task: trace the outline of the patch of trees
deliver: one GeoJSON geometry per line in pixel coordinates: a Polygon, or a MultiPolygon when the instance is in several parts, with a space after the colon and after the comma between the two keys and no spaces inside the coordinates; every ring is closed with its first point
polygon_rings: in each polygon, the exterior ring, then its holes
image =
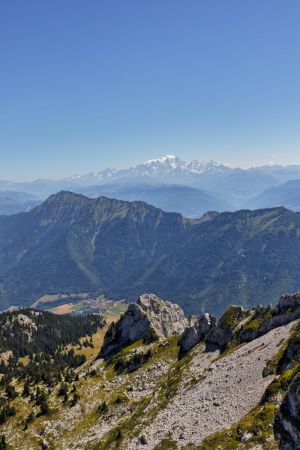
{"type": "Polygon", "coordinates": [[[0,450],[5,450],[7,448],[6,443],[6,439],[4,434],[3,433],[0,437],[0,450]]]}
{"type": "Polygon", "coordinates": [[[16,414],[16,410],[14,406],[6,405],[0,410],[0,424],[4,424],[8,418],[15,415],[16,414]]]}
{"type": "MultiPolygon", "coordinates": [[[[5,423],[11,417],[17,413],[13,404],[14,399],[19,396],[29,399],[30,403],[37,408],[37,414],[31,412],[23,421],[24,431],[37,416],[46,415],[50,412],[47,399],[53,387],[61,382],[60,394],[71,406],[75,406],[79,398],[74,382],[79,380],[75,370],[87,360],[85,356],[76,354],[73,348],[66,348],[70,345],[88,347],[93,345],[92,336],[104,324],[99,316],[92,315],[86,316],[57,316],[48,312],[26,309],[21,311],[0,314],[0,353],[10,351],[12,355],[5,361],[0,361],[0,425],[5,423]],[[22,391],[17,392],[15,388],[15,379],[23,384],[22,391]],[[27,356],[29,360],[24,363],[19,359],[23,356],[27,356]],[[68,383],[73,383],[73,389],[68,388],[68,383]],[[79,338],[85,338],[82,344],[79,338]]],[[[0,435],[0,450],[6,448],[5,437],[0,435]]]]}
{"type": "MultiPolygon", "coordinates": [[[[80,338],[88,336],[89,338],[84,340],[84,347],[93,346],[91,336],[104,324],[100,316],[90,315],[81,317],[65,316],[59,316],[46,312],[26,309],[19,311],[0,314],[0,353],[11,350],[12,354],[6,362],[0,361],[0,372],[3,376],[0,382],[0,386],[8,386],[13,377],[25,382],[24,395],[28,394],[30,384],[43,383],[50,387],[62,381],[71,382],[76,380],[75,369],[82,365],[86,360],[85,356],[76,354],[73,349],[66,351],[66,346],[70,344],[82,346],[80,338]],[[29,356],[29,364],[24,364],[18,359],[23,356],[29,356]]],[[[14,394],[12,387],[8,387],[7,397],[13,398],[14,394]]]]}
{"type": "MultiPolygon", "coordinates": [[[[64,347],[69,344],[81,345],[80,338],[94,334],[98,328],[103,326],[103,321],[99,316],[93,315],[80,316],[64,315],[55,315],[46,311],[38,311],[30,309],[25,309],[13,312],[8,312],[0,314],[0,353],[8,351],[12,351],[16,358],[43,352],[52,355],[60,348],[64,347]],[[21,315],[29,319],[27,320],[20,319],[21,315]]],[[[86,346],[91,341],[85,341],[86,346]]]]}
{"type": "Polygon", "coordinates": [[[29,356],[29,362],[25,365],[17,360],[13,357],[10,357],[7,363],[0,363],[0,372],[3,376],[0,382],[0,386],[3,386],[6,390],[6,394],[8,398],[13,399],[15,396],[15,389],[9,384],[13,378],[19,379],[19,380],[24,382],[23,396],[29,395],[30,389],[30,385],[34,385],[40,383],[44,383],[46,386],[51,387],[56,385],[64,379],[67,382],[75,382],[78,376],[75,372],[75,369],[82,365],[86,361],[86,357],[82,355],[77,355],[73,349],[68,350],[70,351],[57,351],[52,355],[43,352],[29,356]]]}
{"type": "Polygon", "coordinates": [[[122,354],[121,356],[116,358],[115,361],[115,369],[118,374],[120,374],[124,372],[129,373],[133,372],[138,369],[149,360],[152,355],[152,353],[150,349],[146,352],[138,352],[128,356],[125,356],[125,358],[122,354]]]}

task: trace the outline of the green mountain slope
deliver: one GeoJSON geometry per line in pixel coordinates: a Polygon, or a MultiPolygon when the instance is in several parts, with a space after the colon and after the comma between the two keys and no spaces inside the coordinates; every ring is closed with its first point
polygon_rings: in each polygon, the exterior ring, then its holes
{"type": "Polygon", "coordinates": [[[123,202],[102,197],[94,200],[78,195],[66,192],[62,192],[50,198],[39,207],[26,214],[0,218],[0,271],[1,285],[0,302],[2,307],[12,304],[28,305],[41,295],[60,292],[110,292],[112,286],[133,276],[137,279],[158,258],[167,253],[175,240],[180,245],[186,239],[194,222],[183,218],[180,214],[167,213],[141,202],[123,202]]]}
{"type": "Polygon", "coordinates": [[[224,308],[233,302],[245,305],[253,305],[273,301],[284,292],[294,292],[299,289],[300,279],[300,215],[281,208],[267,210],[249,211],[241,211],[234,213],[223,213],[208,221],[194,226],[189,238],[180,246],[175,246],[168,255],[160,260],[143,275],[136,285],[128,284],[128,291],[138,293],[143,286],[150,291],[172,298],[191,312],[202,310],[220,314],[224,308]]]}
{"type": "Polygon", "coordinates": [[[63,192],[53,196],[31,212],[8,217],[0,217],[0,304],[2,308],[12,305],[29,305],[42,295],[60,293],[95,292],[118,298],[134,299],[143,292],[151,291],[165,298],[172,298],[189,312],[210,311],[218,314],[232,302],[247,305],[275,301],[283,292],[299,290],[300,284],[300,214],[282,208],[207,215],[203,220],[191,220],[175,213],[168,213],[141,202],[126,202],[106,198],[90,199],[80,195],[63,192]]]}

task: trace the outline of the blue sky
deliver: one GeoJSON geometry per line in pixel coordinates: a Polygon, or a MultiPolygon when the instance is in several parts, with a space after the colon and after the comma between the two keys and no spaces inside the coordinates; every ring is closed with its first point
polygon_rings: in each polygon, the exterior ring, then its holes
{"type": "Polygon", "coordinates": [[[212,159],[243,166],[274,162],[289,164],[300,161],[300,0],[146,0],[50,0],[7,0],[0,2],[0,178],[25,179],[40,177],[58,177],[111,167],[124,167],[168,153],[175,154],[184,159],[212,159]]]}

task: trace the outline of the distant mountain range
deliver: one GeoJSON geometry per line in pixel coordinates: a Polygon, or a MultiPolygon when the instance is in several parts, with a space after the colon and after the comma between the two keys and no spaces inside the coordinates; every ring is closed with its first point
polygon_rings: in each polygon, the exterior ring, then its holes
{"type": "Polygon", "coordinates": [[[142,201],[155,206],[168,212],[178,212],[189,218],[198,218],[208,211],[233,211],[234,207],[228,202],[212,192],[183,185],[143,184],[136,185],[132,184],[128,185],[124,184],[108,184],[106,185],[95,185],[83,190],[83,194],[89,197],[94,198],[101,196],[105,196],[111,198],[128,201],[142,201]]]}
{"type": "Polygon", "coordinates": [[[168,155],[163,157],[147,161],[134,167],[120,170],[112,169],[56,180],[39,179],[32,182],[19,183],[0,180],[0,214],[9,214],[25,211],[35,206],[49,196],[63,190],[71,191],[93,197],[103,195],[113,198],[132,201],[139,200],[148,202],[167,211],[177,211],[189,217],[197,217],[205,211],[212,209],[220,212],[231,211],[247,207],[255,208],[259,205],[270,207],[281,205],[294,209],[294,199],[291,203],[288,194],[284,197],[273,195],[269,196],[268,190],[277,187],[292,180],[300,180],[300,166],[266,166],[247,169],[233,168],[213,161],[201,162],[196,160],[187,162],[173,155],[168,155]],[[31,203],[15,201],[13,191],[34,196],[31,203]],[[4,194],[7,199],[1,201],[4,194]],[[262,194],[264,201],[259,201],[262,194]]]}
{"type": "Polygon", "coordinates": [[[94,199],[67,192],[62,192],[52,196],[41,205],[29,212],[0,218],[0,304],[2,309],[14,305],[28,306],[44,294],[90,292],[101,293],[114,298],[136,299],[139,294],[151,291],[165,298],[173,298],[188,312],[210,311],[218,314],[231,302],[248,305],[273,301],[283,292],[300,290],[300,214],[281,208],[266,210],[206,214],[202,219],[192,220],[175,213],[168,213],[142,202],[126,202],[102,197],[94,199]]]}
{"type": "Polygon", "coordinates": [[[276,206],[284,205],[286,207],[294,211],[300,211],[300,179],[298,180],[292,180],[282,184],[282,185],[270,188],[259,195],[246,202],[244,206],[251,209],[264,208],[269,207],[269,205],[276,206]]]}
{"type": "Polygon", "coordinates": [[[25,212],[30,210],[42,202],[36,196],[22,192],[6,191],[0,191],[0,215],[6,215],[15,214],[21,212],[25,212]]]}
{"type": "Polygon", "coordinates": [[[22,182],[0,181],[0,190],[17,190],[35,194],[42,196],[48,195],[60,189],[70,189],[75,190],[87,186],[112,183],[141,184],[150,184],[155,183],[192,185],[197,182],[198,177],[216,174],[229,173],[234,169],[213,161],[205,162],[196,161],[184,162],[177,157],[172,155],[168,155],[155,160],[150,160],[136,166],[121,170],[113,169],[106,169],[97,173],[91,173],[83,175],[77,175],[59,180],[43,179],[38,179],[31,182],[22,182]]]}

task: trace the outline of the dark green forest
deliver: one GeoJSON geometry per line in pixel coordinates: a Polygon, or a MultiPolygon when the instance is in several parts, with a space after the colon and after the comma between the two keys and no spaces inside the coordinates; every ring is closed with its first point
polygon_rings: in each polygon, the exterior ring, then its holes
{"type": "MultiPolygon", "coordinates": [[[[100,328],[105,326],[100,316],[93,315],[81,316],[55,315],[48,312],[29,309],[25,309],[13,312],[7,312],[0,314],[0,352],[2,356],[0,363],[0,426],[4,424],[8,418],[16,413],[15,407],[10,402],[20,395],[15,388],[16,381],[23,386],[21,397],[28,397],[29,401],[39,408],[39,414],[48,414],[49,408],[47,401],[47,397],[53,387],[60,383],[65,387],[63,395],[68,401],[68,392],[73,392],[70,402],[76,404],[77,398],[75,382],[79,379],[75,369],[86,362],[86,357],[75,353],[74,348],[93,346],[92,335],[100,328]],[[26,363],[19,359],[26,356],[26,363]],[[72,348],[67,348],[68,344],[72,348]],[[6,359],[2,355],[7,355],[6,359]]],[[[29,417],[24,425],[25,427],[34,417],[29,417]]]]}

